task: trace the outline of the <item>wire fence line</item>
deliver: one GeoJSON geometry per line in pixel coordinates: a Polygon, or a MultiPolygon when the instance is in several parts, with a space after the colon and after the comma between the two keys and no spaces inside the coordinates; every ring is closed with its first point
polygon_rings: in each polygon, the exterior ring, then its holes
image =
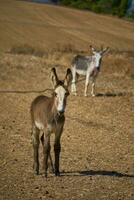
{"type": "MultiPolygon", "coordinates": [[[[21,90],[23,91],[19,90],[0,90],[0,94],[5,93],[15,93],[18,94],[16,93],[21,94],[35,93],[41,93],[49,91],[51,91],[52,93],[53,89],[48,89],[48,88],[44,90],[21,90]]],[[[81,82],[86,79],[84,78],[77,80],[76,83],[81,82]]]]}
{"type": "Polygon", "coordinates": [[[14,90],[0,90],[0,93],[16,93],[21,94],[34,93],[42,93],[48,91],[53,91],[53,89],[46,89],[44,90],[29,90],[25,91],[24,89],[24,91],[14,90]]]}

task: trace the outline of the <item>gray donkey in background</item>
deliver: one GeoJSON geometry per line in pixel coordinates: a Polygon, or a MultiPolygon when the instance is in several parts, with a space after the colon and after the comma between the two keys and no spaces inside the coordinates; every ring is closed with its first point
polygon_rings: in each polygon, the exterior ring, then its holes
{"type": "Polygon", "coordinates": [[[87,96],[87,92],[89,83],[89,80],[91,80],[92,86],[91,95],[94,96],[95,96],[95,81],[98,74],[100,70],[101,63],[103,55],[109,50],[109,47],[103,49],[101,46],[101,50],[98,51],[96,50],[91,46],[90,47],[91,49],[93,54],[92,56],[88,56],[78,55],[73,58],[72,63],[71,72],[72,70],[72,75],[71,92],[75,95],[77,95],[76,87],[76,83],[78,76],[78,75],[82,75],[86,76],[85,88],[84,95],[85,96],[87,96]]]}

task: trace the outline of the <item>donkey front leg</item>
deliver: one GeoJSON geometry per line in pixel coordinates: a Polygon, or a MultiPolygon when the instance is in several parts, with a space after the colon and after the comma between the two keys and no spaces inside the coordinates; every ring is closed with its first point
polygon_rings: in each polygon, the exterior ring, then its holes
{"type": "Polygon", "coordinates": [[[55,176],[59,176],[60,175],[59,166],[60,154],[61,150],[60,137],[61,139],[62,129],[60,132],[56,132],[55,139],[54,147],[55,157],[55,176]]]}
{"type": "Polygon", "coordinates": [[[43,145],[44,143],[43,149],[44,163],[44,169],[45,177],[47,177],[48,162],[48,160],[50,153],[50,147],[51,149],[50,144],[50,135],[49,131],[46,135],[44,132],[44,140],[43,145]]]}
{"type": "Polygon", "coordinates": [[[33,149],[34,153],[33,158],[34,156],[34,162],[33,166],[34,170],[34,172],[37,176],[39,173],[39,133],[40,133],[39,129],[37,129],[34,125],[32,128],[32,137],[33,149]]]}
{"type": "MultiPolygon", "coordinates": [[[[48,166],[51,173],[54,173],[54,168],[52,159],[51,154],[51,152],[50,153],[49,151],[48,162],[48,166]]],[[[41,140],[43,148],[43,156],[44,154],[44,132],[41,137],[41,140]]],[[[45,167],[45,165],[44,167],[45,163],[43,158],[43,170],[45,167]]],[[[50,151],[51,151],[51,146],[50,147],[50,151]]]]}
{"type": "Polygon", "coordinates": [[[91,94],[94,98],[95,94],[95,82],[93,80],[92,85],[91,94]]]}
{"type": "Polygon", "coordinates": [[[76,71],[74,66],[72,69],[72,79],[71,88],[71,92],[75,95],[77,95],[76,86],[76,71]]]}
{"type": "Polygon", "coordinates": [[[51,154],[50,152],[49,157],[48,163],[49,167],[50,173],[54,173],[54,169],[53,162],[51,155],[51,154]]]}
{"type": "Polygon", "coordinates": [[[87,92],[89,84],[89,74],[87,74],[85,83],[85,87],[84,96],[87,96],[87,92]]]}
{"type": "Polygon", "coordinates": [[[71,91],[76,97],[77,95],[76,86],[76,82],[73,82],[72,80],[71,91]]]}

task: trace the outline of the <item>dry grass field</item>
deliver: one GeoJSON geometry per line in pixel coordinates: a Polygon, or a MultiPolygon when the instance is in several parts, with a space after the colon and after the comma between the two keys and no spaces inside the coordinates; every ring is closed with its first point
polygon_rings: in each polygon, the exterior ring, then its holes
{"type": "MultiPolygon", "coordinates": [[[[0,200],[72,200],[134,200],[134,88],[134,29],[133,22],[126,21],[109,16],[97,15],[92,13],[55,6],[46,5],[24,2],[26,1],[0,0],[0,117],[0,200]],[[96,83],[97,97],[91,97],[89,92],[89,97],[83,97],[84,85],[84,81],[78,81],[78,97],[70,95],[68,99],[66,113],[66,121],[61,142],[62,149],[61,154],[61,177],[56,177],[52,174],[48,174],[48,178],[45,179],[42,168],[42,156],[40,159],[41,171],[39,176],[34,176],[32,167],[33,161],[32,157],[31,130],[30,116],[29,111],[31,102],[37,95],[44,94],[50,96],[51,92],[48,89],[52,88],[49,76],[51,67],[56,66],[59,77],[63,78],[66,70],[70,65],[73,56],[78,52],[83,51],[83,54],[91,54],[88,50],[90,43],[98,47],[102,44],[109,46],[112,50],[103,59],[101,71],[96,83]],[[21,50],[23,54],[19,54],[21,50]]],[[[52,135],[52,144],[54,139],[52,135]]]]}

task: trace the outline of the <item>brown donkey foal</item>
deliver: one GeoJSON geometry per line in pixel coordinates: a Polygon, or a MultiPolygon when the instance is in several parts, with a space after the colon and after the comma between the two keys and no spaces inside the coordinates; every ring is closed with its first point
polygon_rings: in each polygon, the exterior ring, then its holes
{"type": "Polygon", "coordinates": [[[40,138],[43,146],[44,165],[44,169],[45,177],[47,177],[48,162],[48,158],[49,160],[51,165],[51,169],[55,174],[56,176],[60,175],[59,168],[59,158],[61,149],[60,140],[63,130],[65,119],[64,113],[66,105],[67,96],[69,95],[68,87],[71,80],[70,81],[71,74],[71,70],[67,69],[66,75],[64,80],[62,81],[58,79],[55,68],[52,68],[51,73],[51,78],[53,86],[53,93],[52,97],[43,96],[39,96],[35,98],[31,105],[31,109],[32,129],[32,139],[34,155],[34,170],[35,174],[39,175],[39,148],[40,138]],[[51,147],[50,146],[50,139],[51,133],[55,133],[54,151],[55,153],[55,165],[53,168],[53,164],[50,152],[51,147]]]}

